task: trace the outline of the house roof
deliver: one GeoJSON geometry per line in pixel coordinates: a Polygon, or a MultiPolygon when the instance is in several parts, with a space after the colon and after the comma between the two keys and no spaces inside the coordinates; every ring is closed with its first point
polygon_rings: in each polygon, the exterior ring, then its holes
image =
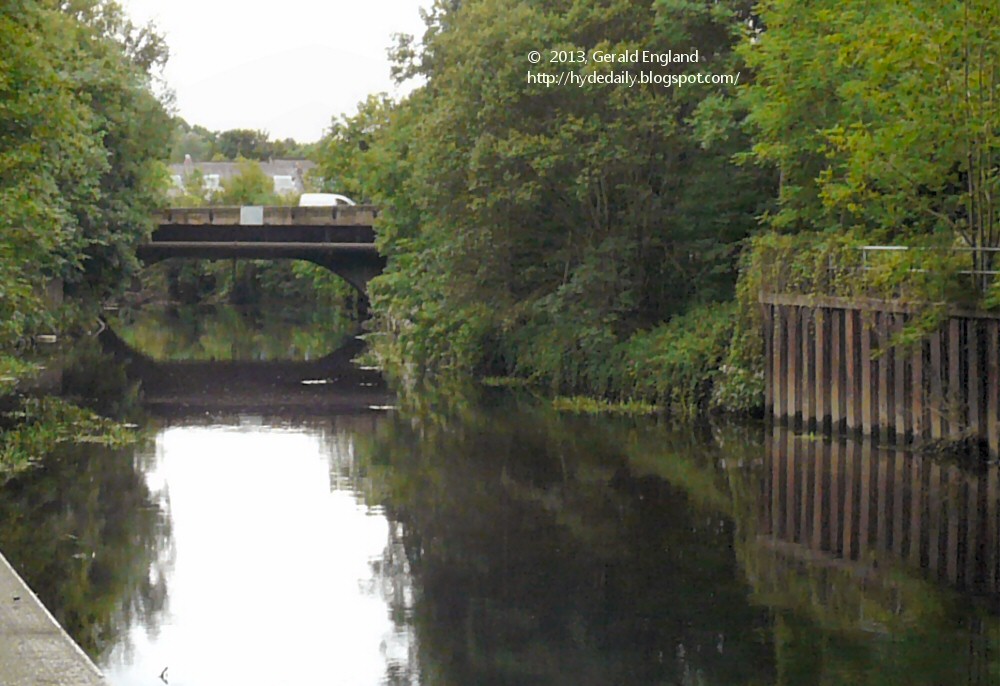
{"type": "MultiPolygon", "coordinates": [[[[240,175],[240,162],[194,162],[186,161],[182,163],[169,165],[170,173],[174,175],[187,176],[196,168],[206,175],[217,175],[222,179],[226,179],[240,175]]],[[[262,171],[269,176],[298,176],[303,175],[316,166],[311,160],[299,159],[275,159],[269,161],[259,162],[262,171]]]]}

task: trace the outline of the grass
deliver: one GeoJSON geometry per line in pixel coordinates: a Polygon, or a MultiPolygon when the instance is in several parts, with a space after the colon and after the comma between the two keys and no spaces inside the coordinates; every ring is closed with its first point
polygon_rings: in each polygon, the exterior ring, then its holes
{"type": "Polygon", "coordinates": [[[657,414],[662,410],[656,405],[641,401],[611,401],[583,396],[558,396],[552,400],[552,405],[557,411],[581,414],[612,414],[633,416],[657,414]]]}

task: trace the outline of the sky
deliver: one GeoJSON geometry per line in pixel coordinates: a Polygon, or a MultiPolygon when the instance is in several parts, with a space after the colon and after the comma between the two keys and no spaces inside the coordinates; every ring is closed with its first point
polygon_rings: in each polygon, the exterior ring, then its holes
{"type": "Polygon", "coordinates": [[[171,56],[163,75],[176,96],[176,113],[189,122],[214,130],[245,128],[267,131],[273,139],[293,138],[303,143],[319,140],[334,116],[353,113],[368,94],[383,91],[401,97],[411,86],[396,87],[392,82],[386,49],[393,44],[393,33],[409,33],[421,37],[424,27],[418,9],[430,5],[428,0],[120,0],[134,23],[153,21],[168,42],[171,56]]]}

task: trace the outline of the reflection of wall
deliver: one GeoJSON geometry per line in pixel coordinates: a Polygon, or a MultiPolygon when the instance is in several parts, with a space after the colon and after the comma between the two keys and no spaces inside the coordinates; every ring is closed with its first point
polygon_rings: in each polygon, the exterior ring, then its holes
{"type": "Polygon", "coordinates": [[[768,436],[764,492],[760,508],[762,543],[794,555],[826,559],[831,565],[856,563],[855,568],[860,574],[889,561],[924,570],[930,577],[971,593],[1000,596],[1000,467],[994,463],[978,474],[901,450],[878,450],[869,442],[840,441],[818,442],[780,429],[768,436]]]}

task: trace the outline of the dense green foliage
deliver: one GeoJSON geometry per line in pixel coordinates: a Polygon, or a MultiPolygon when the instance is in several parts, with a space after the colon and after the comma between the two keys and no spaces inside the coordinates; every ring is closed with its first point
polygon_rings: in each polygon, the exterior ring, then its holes
{"type": "Polygon", "coordinates": [[[202,126],[190,124],[178,116],[174,121],[169,157],[170,163],[179,163],[184,161],[187,154],[196,162],[227,160],[242,158],[260,161],[265,161],[271,158],[282,158],[295,159],[308,157],[314,148],[314,144],[302,144],[290,138],[279,140],[272,140],[266,131],[246,129],[235,129],[223,131],[212,131],[202,126]]]}
{"type": "MultiPolygon", "coordinates": [[[[1000,247],[1000,100],[1000,6],[992,0],[969,0],[945,4],[928,0],[900,3],[873,3],[857,0],[803,3],[792,0],[768,0],[759,7],[767,30],[755,41],[746,43],[742,51],[758,78],[745,92],[755,139],[753,153],[758,160],[777,165],[781,172],[780,209],[768,218],[776,230],[851,231],[871,242],[902,243],[933,238],[942,246],[1000,247]]],[[[988,254],[975,253],[977,266],[989,265],[988,254]]]]}
{"type": "MultiPolygon", "coordinates": [[[[770,173],[735,165],[731,157],[750,144],[736,125],[731,87],[549,87],[526,78],[529,69],[552,72],[545,64],[534,67],[525,58],[531,49],[701,51],[702,64],[673,64],[665,71],[733,73],[741,69],[733,48],[750,16],[750,2],[695,3],[666,0],[651,4],[630,2],[504,3],[489,1],[435,6],[421,53],[399,68],[423,75],[428,83],[395,108],[375,97],[363,105],[357,117],[338,122],[320,150],[324,178],[339,180],[338,188],[374,200],[385,208],[379,238],[390,263],[386,274],[371,284],[376,348],[385,362],[402,361],[423,368],[523,375],[561,393],[585,391],[621,396],[658,394],[617,384],[628,369],[615,367],[615,352],[635,334],[637,350],[649,329],[697,304],[730,298],[738,249],[772,194],[770,173]]],[[[614,72],[610,65],[595,62],[571,67],[583,76],[614,72]]]]}
{"type": "MultiPolygon", "coordinates": [[[[149,29],[132,25],[114,2],[87,0],[61,4],[45,0],[4,1],[0,15],[0,359],[25,335],[54,324],[42,298],[44,284],[50,279],[63,279],[69,292],[95,299],[114,293],[139,268],[134,249],[151,228],[151,212],[163,189],[164,167],[158,160],[169,138],[169,119],[162,104],[152,92],[150,72],[162,65],[167,53],[161,39],[149,29]]],[[[10,365],[0,362],[0,373],[10,365]]]]}
{"type": "Polygon", "coordinates": [[[997,85],[1000,81],[1000,8],[990,0],[969,0],[944,7],[930,0],[893,3],[771,0],[762,3],[677,0],[543,3],[479,1],[434,4],[421,46],[407,38],[396,47],[398,77],[422,76],[427,82],[401,103],[370,97],[353,117],[337,119],[316,155],[330,189],[351,193],[382,205],[380,244],[390,261],[386,274],[371,284],[374,312],[372,341],[383,365],[405,375],[444,370],[524,377],[553,391],[659,402],[684,411],[712,406],[740,410],[759,408],[763,383],[756,299],[761,289],[940,302],[1000,303],[1000,289],[986,277],[962,277],[962,269],[991,267],[990,247],[1000,246],[997,85]],[[689,51],[698,48],[700,62],[669,64],[660,73],[741,73],[740,87],[540,83],[538,74],[578,79],[655,70],[655,66],[557,59],[555,52],[689,51]],[[861,245],[890,242],[916,248],[907,253],[861,255],[861,245]],[[743,280],[734,299],[738,252],[745,247],[743,280]],[[749,242],[760,222],[774,233],[749,242]],[[711,303],[735,299],[740,307],[716,309],[711,303]],[[531,50],[541,51],[541,64],[527,61],[531,50]]]}

